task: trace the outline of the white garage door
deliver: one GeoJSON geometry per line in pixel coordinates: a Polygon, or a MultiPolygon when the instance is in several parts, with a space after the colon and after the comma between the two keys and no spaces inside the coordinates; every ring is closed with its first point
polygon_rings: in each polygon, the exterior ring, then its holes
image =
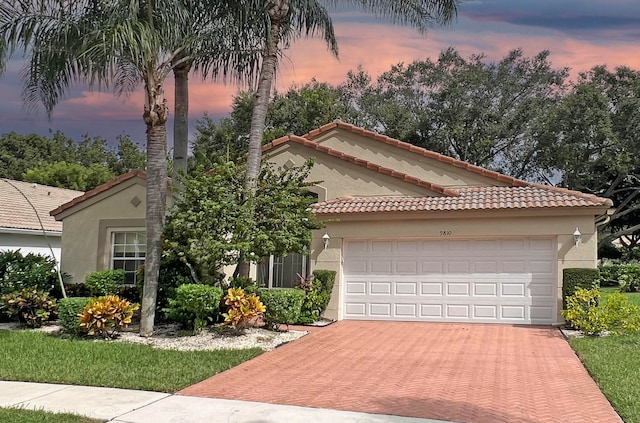
{"type": "Polygon", "coordinates": [[[343,315],[344,319],[506,323],[549,324],[555,322],[557,288],[556,283],[556,240],[551,238],[523,238],[517,239],[430,240],[345,240],[344,258],[343,315]]]}

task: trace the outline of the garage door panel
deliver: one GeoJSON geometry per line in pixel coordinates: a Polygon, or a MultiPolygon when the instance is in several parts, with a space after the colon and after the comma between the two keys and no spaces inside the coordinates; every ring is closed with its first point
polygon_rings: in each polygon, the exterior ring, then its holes
{"type": "Polygon", "coordinates": [[[442,296],[444,291],[443,290],[443,283],[431,282],[422,282],[421,285],[421,294],[424,296],[442,296]]]}
{"type": "Polygon", "coordinates": [[[367,282],[363,281],[347,281],[345,285],[345,293],[348,294],[366,294],[366,292],[367,282]]]}
{"type": "Polygon", "coordinates": [[[370,303],[370,315],[377,317],[392,317],[391,313],[392,305],[389,303],[370,303]]]}
{"type": "Polygon", "coordinates": [[[493,297],[497,296],[498,290],[498,286],[497,282],[492,283],[490,282],[477,282],[473,284],[474,296],[489,296],[493,297]]]}
{"type": "Polygon", "coordinates": [[[390,282],[372,282],[369,284],[370,288],[370,292],[368,292],[372,295],[390,295],[392,291],[391,287],[392,283],[390,282]]]}
{"type": "Polygon", "coordinates": [[[418,294],[418,286],[417,282],[396,282],[395,285],[395,295],[409,295],[414,296],[418,294]]]}
{"type": "Polygon", "coordinates": [[[414,260],[410,261],[403,260],[396,262],[395,269],[395,274],[409,274],[414,275],[418,273],[418,262],[414,260]]]}
{"type": "Polygon", "coordinates": [[[352,240],[345,241],[344,274],[344,317],[348,319],[408,320],[473,322],[538,323],[551,324],[555,319],[555,305],[557,293],[555,239],[492,239],[486,240],[395,240],[357,241],[356,248],[351,246],[352,240]]]}
{"type": "Polygon", "coordinates": [[[393,273],[393,265],[392,261],[388,260],[377,260],[370,263],[371,273],[374,274],[384,274],[389,275],[393,273]]]}
{"type": "Polygon", "coordinates": [[[420,304],[420,317],[424,318],[443,319],[444,317],[444,306],[441,304],[420,304]]]}
{"type": "Polygon", "coordinates": [[[505,319],[511,319],[511,320],[515,319],[524,321],[526,314],[526,307],[523,305],[502,305],[500,309],[501,313],[501,317],[505,319]]]}
{"type": "Polygon", "coordinates": [[[422,261],[421,266],[422,272],[423,274],[428,273],[440,274],[443,273],[443,262],[441,261],[422,261]]]}
{"type": "Polygon", "coordinates": [[[497,320],[498,316],[498,307],[495,305],[473,305],[473,318],[478,319],[486,319],[497,320]]]}
{"type": "Polygon", "coordinates": [[[462,318],[466,319],[470,318],[471,314],[470,315],[471,306],[468,304],[446,304],[445,311],[446,309],[446,317],[451,318],[458,318],[456,319],[462,318]]]}

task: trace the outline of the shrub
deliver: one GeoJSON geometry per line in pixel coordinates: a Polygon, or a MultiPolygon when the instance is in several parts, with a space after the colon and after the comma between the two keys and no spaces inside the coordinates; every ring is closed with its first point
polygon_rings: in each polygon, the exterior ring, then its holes
{"type": "Polygon", "coordinates": [[[93,299],[86,305],[79,316],[80,320],[80,328],[90,336],[99,335],[105,338],[114,338],[118,336],[119,330],[126,327],[130,324],[134,312],[139,309],[139,305],[131,303],[114,295],[109,295],[93,299]]]}
{"type": "Polygon", "coordinates": [[[227,312],[223,314],[224,319],[224,324],[231,325],[237,330],[245,329],[253,321],[262,315],[266,310],[259,297],[254,294],[246,295],[242,288],[229,288],[225,297],[225,304],[227,307],[227,312]]]}
{"type": "Polygon", "coordinates": [[[566,310],[561,311],[564,317],[571,326],[591,336],[607,332],[614,334],[640,332],[640,307],[629,304],[627,298],[619,293],[613,293],[606,297],[604,301],[600,301],[600,291],[596,288],[589,289],[577,288],[574,294],[568,297],[566,310]]]}
{"type": "Polygon", "coordinates": [[[335,280],[336,276],[336,271],[318,269],[313,271],[313,275],[314,279],[319,281],[322,285],[323,289],[331,294],[335,280]]]}
{"type": "Polygon", "coordinates": [[[566,310],[566,299],[574,294],[577,288],[584,288],[589,289],[598,286],[600,274],[598,269],[586,268],[567,268],[563,270],[563,305],[566,310]]]}
{"type": "Polygon", "coordinates": [[[640,265],[636,264],[628,264],[624,265],[621,265],[619,269],[618,276],[619,288],[621,292],[638,292],[640,289],[640,265]]]}
{"type": "Polygon", "coordinates": [[[305,294],[301,289],[261,289],[259,292],[260,298],[266,309],[264,313],[264,320],[266,324],[272,328],[276,328],[280,324],[285,324],[287,325],[296,323],[300,317],[301,309],[305,294]]]}
{"type": "Polygon", "coordinates": [[[65,284],[65,291],[68,297],[90,297],[91,293],[88,287],[83,283],[72,283],[68,284],[65,284]]]}
{"type": "Polygon", "coordinates": [[[229,279],[229,288],[240,288],[244,290],[245,294],[257,294],[260,289],[263,285],[256,281],[250,278],[240,277],[233,277],[229,279]]]}
{"type": "Polygon", "coordinates": [[[90,296],[98,297],[118,294],[124,283],[125,277],[124,271],[120,269],[115,270],[104,270],[92,272],[85,277],[85,287],[89,290],[90,296]]]}
{"type": "Polygon", "coordinates": [[[606,286],[617,285],[619,278],[623,265],[616,263],[606,262],[608,263],[603,263],[598,266],[600,273],[600,286],[606,286]]]}
{"type": "Polygon", "coordinates": [[[127,300],[133,303],[141,303],[141,293],[137,285],[124,285],[119,288],[118,292],[118,296],[127,300]]]}
{"type": "Polygon", "coordinates": [[[0,252],[0,295],[11,293],[27,288],[35,288],[40,291],[50,293],[57,283],[57,273],[54,259],[48,256],[41,255],[30,253],[25,256],[18,250],[0,252]]]}
{"type": "Polygon", "coordinates": [[[49,296],[47,292],[41,291],[35,288],[26,288],[3,296],[3,308],[8,315],[12,318],[17,318],[22,323],[32,328],[40,327],[48,320],[56,315],[57,311],[57,307],[56,300],[49,296]]]}
{"type": "MultiPolygon", "coordinates": [[[[176,288],[182,285],[195,283],[191,275],[189,268],[182,262],[178,259],[171,259],[163,257],[160,264],[160,268],[158,278],[158,284],[156,304],[156,310],[161,311],[168,306],[170,298],[175,298],[175,294],[176,288]]],[[[143,291],[144,281],[144,265],[139,268],[137,275],[137,282],[136,286],[140,295],[143,291]]],[[[163,313],[158,313],[158,316],[163,316],[163,313]]]]}
{"type": "Polygon", "coordinates": [[[58,303],[58,316],[61,327],[67,332],[76,335],[81,333],[80,322],[79,316],[83,311],[85,307],[89,302],[92,299],[88,297],[69,297],[61,299],[58,303]]]}
{"type": "Polygon", "coordinates": [[[321,315],[326,309],[330,300],[336,273],[335,271],[323,270],[314,270],[310,283],[305,279],[301,278],[301,282],[303,281],[308,282],[304,285],[300,284],[300,287],[305,293],[300,317],[298,322],[304,324],[312,323],[320,319],[321,315]]]}
{"type": "Polygon", "coordinates": [[[166,313],[167,319],[179,322],[185,326],[191,327],[197,332],[206,326],[208,322],[212,322],[217,314],[222,296],[222,291],[220,288],[208,285],[198,284],[184,284],[175,289],[176,298],[168,300],[169,306],[163,310],[166,313]]]}

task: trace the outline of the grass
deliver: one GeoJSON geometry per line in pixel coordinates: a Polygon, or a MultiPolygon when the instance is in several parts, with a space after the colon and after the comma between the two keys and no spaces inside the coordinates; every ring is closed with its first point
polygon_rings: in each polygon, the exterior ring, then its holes
{"type": "MultiPolygon", "coordinates": [[[[640,292],[636,292],[634,293],[624,293],[624,294],[627,298],[630,304],[634,304],[635,305],[640,306],[640,292]]],[[[618,287],[601,287],[600,290],[603,296],[604,297],[605,297],[610,294],[616,292],[618,292],[618,287]]]]}
{"type": "MultiPolygon", "coordinates": [[[[638,366],[638,358],[640,354],[640,334],[634,335],[596,337],[574,338],[569,339],[570,344],[613,407],[626,423],[640,423],[640,366],[638,366]]],[[[624,293],[630,303],[640,306],[640,293],[624,293]]],[[[617,291],[617,287],[602,287],[601,292],[604,297],[617,291]]]]}
{"type": "Polygon", "coordinates": [[[259,355],[263,351],[257,348],[240,350],[200,351],[181,351],[154,349],[145,345],[120,343],[105,341],[98,342],[82,339],[64,339],[60,337],[32,331],[14,331],[0,330],[0,380],[22,381],[125,388],[172,393],[246,361],[259,355]]]}
{"type": "Polygon", "coordinates": [[[64,413],[60,414],[56,413],[51,413],[40,410],[29,410],[17,408],[0,408],[0,422],[7,423],[102,423],[104,420],[97,420],[71,414],[64,413]]]}
{"type": "Polygon", "coordinates": [[[640,366],[638,366],[638,358],[640,354],[640,335],[627,335],[625,336],[617,336],[582,338],[571,338],[569,342],[614,408],[626,423],[640,423],[640,366]]]}

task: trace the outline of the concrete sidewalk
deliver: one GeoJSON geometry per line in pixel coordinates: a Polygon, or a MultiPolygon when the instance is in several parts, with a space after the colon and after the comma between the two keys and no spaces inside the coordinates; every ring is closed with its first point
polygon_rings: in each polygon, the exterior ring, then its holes
{"type": "Polygon", "coordinates": [[[108,388],[20,382],[0,381],[0,407],[10,407],[72,413],[116,423],[177,423],[206,423],[217,422],[240,423],[305,423],[309,422],[320,423],[446,423],[439,420],[435,420],[314,408],[222,399],[202,398],[153,392],[108,388]]]}

